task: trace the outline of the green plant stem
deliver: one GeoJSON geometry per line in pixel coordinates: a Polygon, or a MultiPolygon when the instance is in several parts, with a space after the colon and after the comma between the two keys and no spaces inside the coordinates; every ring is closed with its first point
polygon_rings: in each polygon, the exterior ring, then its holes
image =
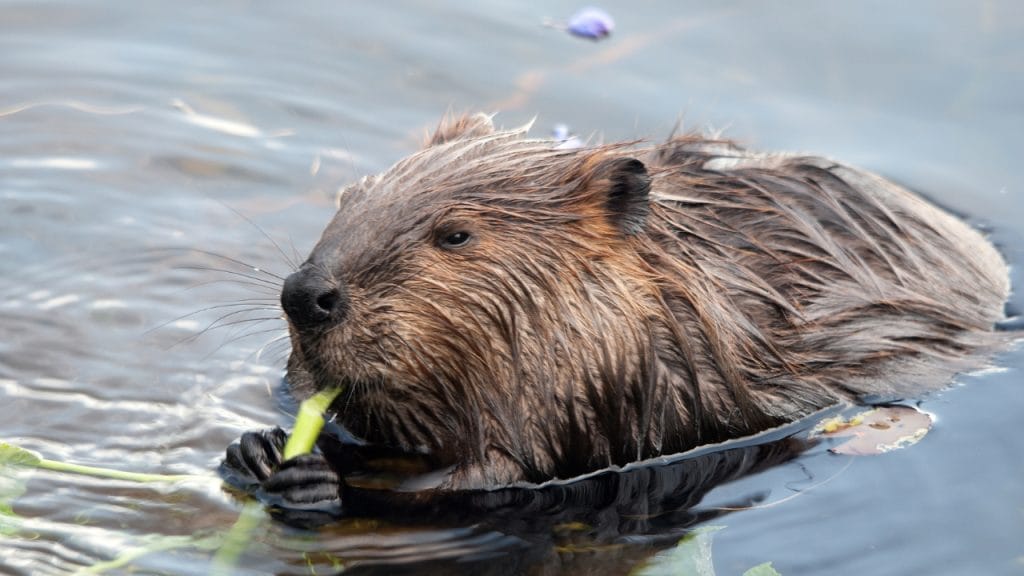
{"type": "Polygon", "coordinates": [[[212,574],[216,576],[231,574],[237,565],[239,557],[247,548],[256,530],[266,516],[261,503],[255,500],[251,500],[246,502],[238,518],[226,534],[213,559],[213,567],[212,574]]]}
{"type": "Polygon", "coordinates": [[[63,472],[144,483],[169,482],[177,482],[189,480],[211,481],[211,477],[194,475],[168,475],[130,472],[84,465],[75,464],[45,459],[40,459],[36,465],[36,467],[54,471],[63,472]]]}
{"type": "Polygon", "coordinates": [[[341,391],[341,387],[323,390],[307,399],[300,404],[293,431],[286,444],[282,455],[285,460],[307,453],[311,451],[324,424],[324,413],[341,391]]]}
{"type": "Polygon", "coordinates": [[[111,560],[94,564],[76,571],[73,575],[78,576],[101,574],[129,566],[136,560],[149,554],[176,549],[200,547],[212,539],[198,540],[192,537],[183,536],[181,537],[166,537],[154,543],[124,550],[115,558],[111,560]]]}
{"type": "MultiPolygon", "coordinates": [[[[317,438],[324,424],[324,413],[340,392],[341,388],[332,388],[320,392],[307,399],[300,404],[292,434],[287,441],[282,455],[285,460],[311,452],[317,438]]],[[[261,504],[257,501],[248,501],[243,508],[239,517],[226,535],[222,544],[215,554],[213,561],[213,575],[224,575],[232,573],[241,555],[245,551],[266,515],[261,504]]]]}

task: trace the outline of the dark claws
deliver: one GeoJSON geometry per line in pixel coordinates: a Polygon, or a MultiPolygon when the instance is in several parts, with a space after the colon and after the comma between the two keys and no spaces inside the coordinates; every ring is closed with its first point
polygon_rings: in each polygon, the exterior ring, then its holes
{"type": "Polygon", "coordinates": [[[253,489],[270,476],[280,463],[282,450],[287,438],[286,432],[278,427],[257,432],[245,432],[238,442],[232,444],[227,448],[225,459],[220,468],[221,473],[229,483],[245,490],[253,489]]]}
{"type": "Polygon", "coordinates": [[[285,431],[277,427],[256,432],[245,432],[238,442],[229,446],[220,468],[222,475],[228,483],[247,491],[255,493],[264,502],[283,509],[277,513],[287,522],[288,510],[315,512],[319,518],[334,518],[341,513],[340,493],[342,482],[338,473],[321,453],[306,454],[281,462],[283,449],[287,439],[285,431]]]}
{"type": "Polygon", "coordinates": [[[286,507],[295,508],[327,508],[341,507],[339,493],[341,485],[341,479],[321,454],[314,453],[301,456],[285,461],[279,470],[261,484],[263,489],[267,494],[281,500],[286,507]]]}
{"type": "Polygon", "coordinates": [[[282,451],[287,438],[285,432],[280,428],[275,427],[257,432],[244,433],[240,440],[241,455],[245,461],[246,468],[254,473],[255,477],[261,482],[267,479],[280,464],[282,451]]]}

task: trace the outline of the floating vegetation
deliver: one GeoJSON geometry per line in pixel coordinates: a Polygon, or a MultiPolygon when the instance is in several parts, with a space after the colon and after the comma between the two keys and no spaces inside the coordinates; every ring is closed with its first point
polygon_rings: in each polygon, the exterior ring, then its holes
{"type": "Polygon", "coordinates": [[[170,475],[129,472],[99,467],[76,464],[46,459],[31,451],[5,442],[0,442],[0,470],[8,466],[16,466],[45,469],[53,471],[64,472],[141,483],[169,483],[187,481],[211,482],[216,479],[211,476],[195,475],[170,475]]]}
{"type": "Polygon", "coordinates": [[[848,418],[840,416],[822,421],[812,432],[812,436],[842,439],[846,439],[829,450],[834,453],[855,456],[876,455],[907,447],[917,443],[929,432],[932,422],[930,415],[908,406],[891,405],[875,407],[858,413],[848,418]]]}
{"type": "MultiPolygon", "coordinates": [[[[711,548],[713,535],[725,527],[719,526],[706,526],[694,530],[681,539],[675,547],[657,554],[632,571],[629,576],[678,576],[683,575],[706,576],[715,576],[711,548]]],[[[772,566],[772,562],[766,562],[746,570],[742,576],[782,576],[772,566]]]]}

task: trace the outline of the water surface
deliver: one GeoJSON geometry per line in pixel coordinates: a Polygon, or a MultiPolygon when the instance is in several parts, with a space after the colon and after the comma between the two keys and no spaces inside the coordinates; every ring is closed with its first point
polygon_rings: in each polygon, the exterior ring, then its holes
{"type": "MultiPolygon", "coordinates": [[[[717,130],[754,148],[810,151],[841,158],[917,189],[989,231],[1010,261],[1015,285],[1021,285],[1024,123],[1024,5],[1012,1],[792,2],[779,6],[740,0],[712,2],[638,2],[604,5],[618,20],[610,40],[593,44],[538,25],[544,17],[565,17],[577,4],[528,2],[268,3],[241,1],[198,4],[5,1],[0,10],[0,438],[56,459],[138,471],[212,475],[227,444],[245,430],[290,422],[276,394],[288,348],[275,302],[279,281],[310,248],[331,214],[337,187],[409,154],[446,110],[499,111],[496,122],[513,127],[535,118],[534,133],[543,135],[557,122],[596,140],[663,138],[678,120],[687,128],[717,130]]],[[[628,522],[509,525],[356,520],[317,533],[266,522],[237,566],[240,573],[323,574],[343,565],[352,571],[625,573],[693,526],[725,526],[713,535],[713,558],[719,574],[736,574],[768,560],[783,574],[1024,574],[1024,436],[1018,433],[1023,406],[1020,351],[1000,357],[1004,371],[959,377],[955,387],[921,402],[938,420],[932,433],[915,448],[881,457],[844,460],[820,449],[717,488],[700,505],[707,511],[746,501],[741,512],[677,517],[651,531],[670,537],[624,537],[646,530],[628,522]]],[[[119,558],[136,547],[193,544],[143,555],[110,572],[207,574],[214,551],[197,544],[230,528],[243,504],[215,486],[157,489],[38,471],[13,502],[20,529],[1,538],[0,573],[64,574],[119,558]]]]}

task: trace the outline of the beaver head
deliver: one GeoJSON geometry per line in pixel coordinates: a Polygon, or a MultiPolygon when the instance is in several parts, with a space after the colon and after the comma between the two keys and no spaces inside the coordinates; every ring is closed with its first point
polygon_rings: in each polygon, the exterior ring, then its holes
{"type": "Polygon", "coordinates": [[[650,178],[642,162],[624,155],[620,147],[600,147],[585,151],[556,149],[551,141],[523,139],[522,131],[495,132],[487,115],[478,115],[439,127],[429,146],[378,175],[365,178],[341,191],[338,211],[306,262],[285,283],[281,301],[289,319],[293,348],[288,367],[288,381],[299,394],[329,386],[344,386],[345,392],[335,405],[343,424],[366,440],[425,451],[443,465],[459,464],[467,475],[476,463],[485,483],[550,475],[567,448],[564,439],[574,419],[595,417],[595,402],[613,403],[612,398],[589,398],[581,382],[645,383],[651,337],[669,326],[657,326],[656,295],[650,274],[632,246],[647,214],[650,178]]]}

